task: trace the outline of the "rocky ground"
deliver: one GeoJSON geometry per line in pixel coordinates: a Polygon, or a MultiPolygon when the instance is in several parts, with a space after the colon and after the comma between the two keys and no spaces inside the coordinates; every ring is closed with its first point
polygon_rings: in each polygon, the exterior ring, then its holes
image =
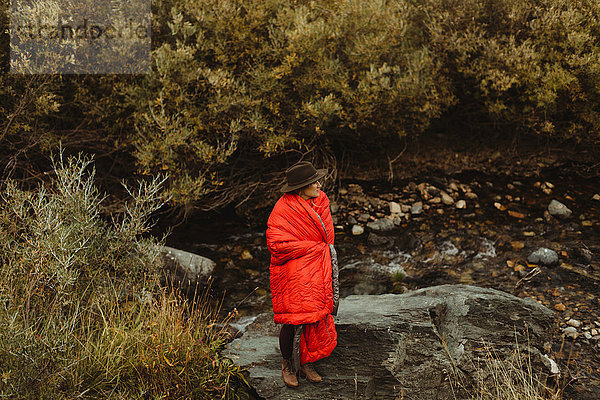
{"type": "MultiPolygon", "coordinates": [[[[448,176],[425,176],[402,181],[393,186],[365,181],[344,182],[330,195],[336,228],[336,246],[340,255],[342,295],[396,293],[447,283],[462,283],[499,289],[517,296],[532,298],[554,311],[555,325],[553,340],[548,349],[561,366],[566,399],[597,399],[600,387],[600,186],[595,178],[585,178],[571,172],[553,169],[534,174],[512,176],[505,174],[488,175],[477,172],[463,172],[448,176]]],[[[240,313],[240,329],[259,312],[270,309],[270,302],[267,266],[269,257],[262,230],[244,228],[238,223],[222,221],[179,229],[168,239],[179,246],[217,260],[215,293],[224,293],[223,310],[240,313]]]]}
{"type": "MultiPolygon", "coordinates": [[[[298,388],[286,388],[281,379],[281,356],[276,346],[279,328],[273,322],[272,312],[261,314],[247,329],[242,337],[229,344],[225,354],[248,371],[248,380],[259,396],[265,400],[360,399],[450,400],[479,398],[491,386],[496,385],[497,360],[503,360],[505,368],[513,368],[518,371],[527,368],[542,372],[541,378],[553,383],[558,372],[556,365],[545,353],[544,347],[549,340],[554,312],[530,299],[521,299],[501,291],[465,285],[441,285],[408,292],[403,294],[363,295],[348,296],[340,300],[340,314],[335,318],[339,344],[331,355],[317,363],[317,368],[324,377],[323,383],[312,384],[302,379],[298,388]],[[489,347],[493,343],[493,355],[489,347]]],[[[495,393],[495,398],[502,399],[502,395],[495,393]]]]}

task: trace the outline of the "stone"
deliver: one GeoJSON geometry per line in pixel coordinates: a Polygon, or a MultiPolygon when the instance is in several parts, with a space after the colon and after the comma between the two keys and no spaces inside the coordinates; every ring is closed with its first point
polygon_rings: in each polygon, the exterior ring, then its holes
{"type": "Polygon", "coordinates": [[[390,202],[389,205],[390,213],[394,214],[401,213],[402,211],[401,205],[395,202],[390,202]]]}
{"type": "Polygon", "coordinates": [[[371,216],[370,215],[366,213],[363,213],[359,215],[358,220],[359,222],[363,222],[363,223],[368,221],[369,220],[371,216]]]}
{"type": "Polygon", "coordinates": [[[458,209],[464,209],[466,208],[466,204],[465,200],[461,200],[463,199],[456,201],[455,207],[458,209]]]}
{"type": "Polygon", "coordinates": [[[351,215],[350,215],[347,220],[349,224],[353,225],[357,224],[357,221],[355,217],[351,215]]]}
{"type": "Polygon", "coordinates": [[[555,251],[545,248],[540,248],[528,255],[527,261],[534,264],[551,265],[558,263],[559,260],[558,255],[555,251]]]}
{"type": "Polygon", "coordinates": [[[355,224],[352,228],[352,234],[356,236],[360,235],[364,233],[364,228],[360,225],[355,224]]]}
{"type": "Polygon", "coordinates": [[[571,326],[563,329],[563,334],[567,337],[574,339],[575,339],[578,337],[578,333],[576,328],[571,326]]]}
{"type": "Polygon", "coordinates": [[[324,377],[323,382],[313,385],[302,379],[299,387],[290,389],[283,384],[281,376],[281,357],[278,347],[279,326],[272,323],[272,313],[262,314],[246,328],[245,334],[227,345],[222,354],[247,370],[247,381],[263,399],[390,399],[448,400],[457,398],[452,391],[457,389],[448,381],[447,372],[457,367],[466,382],[476,381],[476,375],[488,373],[486,363],[477,362],[485,355],[481,348],[482,341],[493,345],[495,359],[509,359],[518,343],[522,354],[531,359],[533,370],[556,375],[556,369],[544,354],[544,343],[550,342],[553,323],[553,313],[532,299],[526,298],[521,299],[497,290],[464,285],[445,285],[426,288],[402,294],[354,295],[341,299],[336,324],[338,344],[331,355],[315,363],[315,368],[324,377]]]}
{"type": "Polygon", "coordinates": [[[368,223],[367,226],[370,230],[379,232],[388,231],[394,228],[394,224],[392,219],[387,218],[381,218],[379,219],[368,223]]]}
{"type": "Polygon", "coordinates": [[[593,200],[600,201],[600,194],[595,194],[592,198],[593,200]]]}
{"type": "Polygon", "coordinates": [[[423,206],[422,202],[417,202],[413,204],[410,210],[411,214],[415,215],[420,214],[421,214],[423,210],[423,206]]]}
{"type": "Polygon", "coordinates": [[[444,191],[441,191],[440,194],[442,203],[443,203],[446,205],[450,205],[454,204],[454,199],[444,191]]]}
{"type": "Polygon", "coordinates": [[[575,319],[570,319],[567,321],[567,325],[577,328],[579,328],[581,326],[581,322],[575,319]]]}
{"type": "Polygon", "coordinates": [[[335,203],[331,203],[330,208],[331,214],[335,214],[337,213],[339,209],[339,205],[335,203]]]}
{"type": "Polygon", "coordinates": [[[249,260],[253,259],[253,256],[249,250],[245,249],[242,253],[240,257],[241,259],[245,260],[249,260]]]}
{"type": "Polygon", "coordinates": [[[559,375],[560,371],[558,366],[556,362],[550,358],[547,354],[542,354],[541,358],[543,363],[553,376],[554,375],[559,375]]]}
{"type": "Polygon", "coordinates": [[[165,279],[171,283],[190,284],[194,284],[211,275],[216,265],[214,261],[208,258],[189,252],[166,246],[164,246],[161,253],[165,267],[166,273],[165,279]]]}
{"type": "Polygon", "coordinates": [[[478,195],[475,193],[471,191],[465,193],[465,197],[467,197],[469,199],[473,200],[478,198],[478,195]]]}
{"type": "Polygon", "coordinates": [[[572,213],[572,212],[568,207],[556,200],[552,200],[549,205],[548,208],[548,212],[553,216],[560,218],[568,218],[572,213]]]}
{"type": "Polygon", "coordinates": [[[394,241],[394,239],[390,237],[377,235],[374,233],[370,233],[367,239],[367,242],[372,245],[378,246],[383,245],[389,246],[393,245],[394,241]]]}
{"type": "Polygon", "coordinates": [[[411,206],[409,205],[402,204],[401,207],[401,212],[404,213],[409,213],[411,210],[411,206]]]}

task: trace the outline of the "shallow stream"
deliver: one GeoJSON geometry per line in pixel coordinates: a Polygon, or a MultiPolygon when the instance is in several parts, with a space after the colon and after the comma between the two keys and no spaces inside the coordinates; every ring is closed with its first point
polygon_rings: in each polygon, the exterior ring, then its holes
{"type": "MultiPolygon", "coordinates": [[[[600,201],[592,197],[600,193],[598,177],[582,177],[574,171],[551,169],[537,175],[513,177],[505,175],[491,176],[476,172],[467,172],[452,176],[434,177],[426,176],[389,185],[384,182],[344,182],[330,198],[335,205],[336,243],[340,264],[341,295],[395,293],[439,284],[462,283],[499,289],[523,297],[532,297],[555,311],[557,324],[554,347],[560,357],[568,358],[567,348],[580,359],[575,366],[580,378],[575,390],[584,393],[600,389],[600,338],[588,337],[594,328],[600,330],[600,201]],[[424,210],[419,214],[406,213],[389,232],[372,232],[366,224],[390,214],[390,201],[408,207],[421,200],[424,210]],[[552,248],[559,256],[559,262],[553,265],[530,264],[526,258],[539,247],[552,248]],[[581,321],[580,336],[565,348],[562,330],[569,319],[581,321]],[[548,205],[555,198],[573,211],[568,219],[554,218],[547,213],[548,205]],[[439,190],[450,192],[455,187],[455,200],[466,198],[466,208],[461,208],[435,200],[439,190]],[[354,224],[365,227],[365,233],[356,236],[351,233],[354,224]],[[477,197],[465,198],[466,190],[475,193],[477,197]],[[427,194],[416,188],[420,184],[427,194]]],[[[225,315],[234,309],[239,316],[234,326],[242,331],[257,314],[271,309],[268,267],[270,258],[266,244],[264,228],[249,228],[234,217],[191,222],[176,228],[168,240],[169,245],[208,257],[217,262],[213,291],[223,302],[222,311],[225,315]]],[[[268,207],[264,212],[265,223],[269,211],[268,207]]]]}

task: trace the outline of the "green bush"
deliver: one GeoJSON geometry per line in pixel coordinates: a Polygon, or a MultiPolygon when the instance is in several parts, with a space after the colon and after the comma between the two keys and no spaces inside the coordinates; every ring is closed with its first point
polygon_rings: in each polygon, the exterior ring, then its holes
{"type": "Polygon", "coordinates": [[[431,46],[448,70],[448,77],[453,80],[461,109],[456,110],[459,118],[470,112],[478,115],[470,118],[476,128],[490,120],[504,128],[514,128],[523,132],[534,132],[559,138],[566,137],[589,143],[600,141],[600,114],[597,106],[600,100],[600,2],[584,0],[573,1],[559,0],[503,0],[499,1],[463,0],[456,2],[430,0],[424,2],[430,10],[431,46]]]}
{"type": "Polygon", "coordinates": [[[100,214],[100,204],[103,199],[94,185],[94,172],[90,159],[82,156],[64,159],[61,154],[55,164],[53,183],[31,191],[20,190],[14,182],[8,182],[3,188],[0,212],[0,393],[3,397],[22,398],[179,398],[191,396],[198,398],[233,398],[229,380],[239,372],[230,360],[219,358],[218,351],[222,343],[218,330],[211,327],[214,316],[205,297],[201,300],[202,307],[192,309],[183,301],[158,286],[161,245],[154,238],[142,235],[148,231],[148,217],[166,201],[161,191],[163,178],[140,184],[136,189],[128,188],[132,198],[125,206],[122,215],[109,222],[100,214]]]}
{"type": "MultiPolygon", "coordinates": [[[[260,0],[160,0],[153,3],[152,74],[135,76],[28,76],[3,74],[0,78],[0,134],[4,174],[26,179],[45,168],[44,156],[61,141],[72,151],[83,149],[95,152],[115,176],[170,174],[165,186],[175,204],[212,209],[234,202],[242,202],[257,193],[263,194],[276,186],[279,169],[308,153],[322,163],[338,159],[376,159],[399,138],[412,139],[431,129],[445,133],[476,133],[483,138],[534,132],[556,141],[566,138],[586,144],[600,143],[600,4],[593,0],[472,0],[306,1],[260,0]]],[[[0,21],[6,27],[9,17],[3,12],[0,21]]]]}
{"type": "MultiPolygon", "coordinates": [[[[225,178],[221,168],[250,153],[256,161],[293,150],[307,151],[318,142],[331,154],[330,142],[342,143],[364,135],[390,138],[420,133],[454,101],[448,82],[428,45],[422,10],[417,6],[405,1],[313,2],[214,0],[194,1],[179,0],[157,4],[159,8],[170,7],[170,11],[159,14],[160,22],[168,25],[170,31],[153,51],[155,68],[144,84],[134,88],[129,98],[135,100],[137,133],[134,153],[142,172],[169,171],[179,183],[172,185],[174,199],[196,198],[234,184],[234,180],[225,178]]],[[[246,186],[235,186],[238,196],[245,194],[246,186]]]]}

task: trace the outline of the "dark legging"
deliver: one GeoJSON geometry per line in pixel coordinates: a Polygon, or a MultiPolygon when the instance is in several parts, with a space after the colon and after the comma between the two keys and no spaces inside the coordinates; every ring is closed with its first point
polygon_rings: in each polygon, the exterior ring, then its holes
{"type": "Polygon", "coordinates": [[[280,331],[279,338],[280,348],[283,358],[287,359],[291,359],[293,350],[293,343],[295,328],[295,326],[290,324],[283,324],[280,331]]]}

